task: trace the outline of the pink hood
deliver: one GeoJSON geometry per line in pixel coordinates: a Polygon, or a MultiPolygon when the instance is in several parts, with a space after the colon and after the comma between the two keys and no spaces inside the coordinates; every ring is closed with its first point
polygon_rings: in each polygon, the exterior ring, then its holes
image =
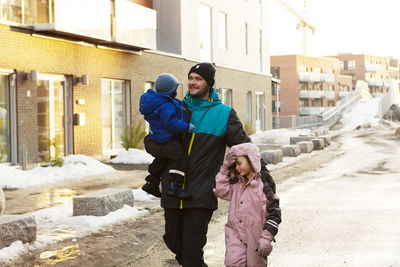
{"type": "Polygon", "coordinates": [[[232,146],[230,152],[227,154],[234,154],[236,157],[241,156],[248,156],[249,159],[252,166],[256,173],[260,173],[261,170],[260,153],[258,146],[251,143],[243,143],[238,145],[232,146]]]}

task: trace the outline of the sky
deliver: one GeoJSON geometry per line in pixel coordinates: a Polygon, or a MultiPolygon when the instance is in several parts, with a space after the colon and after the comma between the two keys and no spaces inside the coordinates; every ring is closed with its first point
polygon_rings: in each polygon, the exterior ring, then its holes
{"type": "MultiPolygon", "coordinates": [[[[85,236],[104,227],[120,223],[125,220],[134,220],[150,213],[145,207],[137,206],[133,207],[125,205],[124,207],[105,216],[73,216],[72,201],[54,207],[43,209],[33,212],[37,222],[37,241],[31,244],[24,244],[19,241],[15,242],[8,247],[0,249],[0,265],[5,262],[9,263],[21,256],[41,249],[66,239],[72,239],[85,236]]],[[[38,167],[24,172],[12,166],[0,165],[0,187],[17,189],[29,186],[44,185],[64,181],[90,179],[90,176],[105,173],[116,172],[113,168],[94,159],[83,155],[70,155],[64,158],[65,163],[64,167],[38,167]]],[[[363,99],[350,111],[344,114],[342,120],[343,128],[338,132],[351,131],[359,125],[364,125],[365,129],[372,127],[386,127],[390,123],[380,124],[376,116],[379,104],[376,99],[367,96],[363,99]]],[[[289,144],[289,136],[307,135],[310,130],[304,129],[299,130],[287,129],[275,129],[256,134],[251,136],[254,143],[262,143],[269,142],[285,144],[289,144]]],[[[113,161],[120,163],[150,163],[153,158],[144,151],[136,149],[131,149],[118,155],[113,161]]],[[[297,157],[285,157],[281,163],[267,165],[270,170],[279,169],[291,163],[322,151],[314,151],[310,154],[302,154],[297,157]]],[[[159,202],[159,199],[149,195],[140,189],[131,190],[135,199],[145,203],[153,202],[159,202]]],[[[331,136],[339,133],[331,131],[331,136]]]]}
{"type": "MultiPolygon", "coordinates": [[[[309,56],[322,56],[335,55],[338,53],[350,53],[357,54],[362,53],[400,58],[400,48],[399,50],[400,36],[395,28],[398,26],[398,10],[400,10],[400,1],[394,0],[364,1],[366,0],[307,0],[308,22],[317,28],[315,34],[309,33],[309,56]]],[[[269,16],[270,34],[270,55],[298,54],[301,53],[301,31],[296,29],[297,19],[274,1],[270,0],[269,16]]],[[[303,0],[283,0],[290,6],[300,14],[303,15],[303,0]]]]}

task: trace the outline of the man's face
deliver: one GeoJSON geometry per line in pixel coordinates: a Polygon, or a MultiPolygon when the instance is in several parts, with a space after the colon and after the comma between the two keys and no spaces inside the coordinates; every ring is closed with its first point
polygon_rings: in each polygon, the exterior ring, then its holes
{"type": "Polygon", "coordinates": [[[205,79],[200,75],[194,72],[193,72],[189,74],[188,83],[189,93],[191,97],[196,98],[204,99],[208,99],[209,95],[209,92],[210,88],[205,79]]]}

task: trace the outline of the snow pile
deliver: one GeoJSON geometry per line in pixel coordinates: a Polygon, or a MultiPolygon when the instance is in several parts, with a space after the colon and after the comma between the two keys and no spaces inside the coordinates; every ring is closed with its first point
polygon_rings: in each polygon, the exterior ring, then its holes
{"type": "Polygon", "coordinates": [[[137,149],[129,148],[129,150],[120,152],[117,156],[109,161],[110,163],[119,164],[150,164],[153,160],[154,159],[151,155],[146,152],[142,150],[137,149]]]}
{"type": "MultiPolygon", "coordinates": [[[[73,212],[73,207],[72,202],[68,202],[61,205],[37,211],[32,213],[35,216],[37,224],[37,240],[32,244],[24,244],[20,241],[14,242],[8,247],[0,249],[0,264],[10,262],[14,259],[56,243],[66,239],[83,237],[100,230],[104,227],[121,223],[127,220],[135,220],[150,213],[147,209],[125,205],[121,208],[104,216],[72,216],[73,212]]],[[[140,189],[132,190],[134,195],[135,200],[148,201],[158,201],[160,200],[149,195],[140,189]]]]}
{"type": "Polygon", "coordinates": [[[302,135],[310,135],[311,130],[309,129],[288,129],[282,128],[280,129],[275,129],[266,131],[252,135],[249,137],[251,138],[253,143],[258,144],[289,144],[290,142],[290,137],[296,137],[302,135]]]}
{"type": "Polygon", "coordinates": [[[379,125],[380,118],[377,118],[379,110],[379,104],[380,98],[372,98],[368,100],[361,101],[349,112],[345,112],[340,122],[343,126],[341,131],[349,131],[353,130],[359,126],[362,127],[375,127],[379,125]]]}
{"type": "Polygon", "coordinates": [[[64,163],[62,167],[54,166],[56,167],[41,167],[39,166],[30,170],[24,171],[18,169],[10,166],[0,165],[0,174],[1,172],[0,186],[4,188],[21,188],[44,184],[53,183],[61,181],[76,180],[83,178],[83,177],[108,173],[115,172],[113,168],[87,156],[81,155],[70,155],[64,158],[64,163]]]}

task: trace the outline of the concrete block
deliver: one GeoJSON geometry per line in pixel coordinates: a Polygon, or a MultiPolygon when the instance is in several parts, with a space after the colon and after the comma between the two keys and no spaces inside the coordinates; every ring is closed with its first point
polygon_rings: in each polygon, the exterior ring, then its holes
{"type": "Polygon", "coordinates": [[[301,146],[300,147],[301,154],[302,153],[311,153],[313,150],[313,142],[311,141],[299,141],[301,142],[297,142],[297,145],[301,146]]]}
{"type": "Polygon", "coordinates": [[[294,145],[298,142],[303,141],[310,141],[315,138],[317,137],[314,136],[300,136],[296,137],[290,137],[290,145],[294,145]]]}
{"type": "Polygon", "coordinates": [[[101,216],[107,215],[109,212],[114,211],[121,208],[126,204],[127,205],[134,206],[134,197],[131,189],[127,188],[108,188],[93,192],[76,197],[73,198],[73,216],[80,216],[84,215],[101,216]]]}
{"type": "Polygon", "coordinates": [[[276,150],[281,149],[279,148],[283,145],[279,144],[269,144],[263,143],[265,144],[256,144],[258,147],[260,151],[272,150],[276,150]]]}
{"type": "Polygon", "coordinates": [[[317,138],[323,138],[325,142],[325,146],[329,146],[331,143],[331,136],[329,135],[323,135],[325,136],[321,136],[317,138]]]}
{"type": "Polygon", "coordinates": [[[301,154],[301,150],[299,145],[288,145],[281,147],[281,148],[283,156],[290,157],[296,157],[301,154]]]}
{"type": "Polygon", "coordinates": [[[322,150],[324,147],[324,139],[318,138],[313,139],[311,140],[313,144],[313,150],[322,150]]]}
{"type": "Polygon", "coordinates": [[[283,161],[283,155],[281,150],[267,150],[262,152],[261,153],[261,157],[264,161],[265,163],[270,164],[276,164],[283,161]]]}
{"type": "Polygon", "coordinates": [[[0,217],[0,249],[6,247],[10,245],[16,241],[21,241],[24,243],[33,243],[36,239],[36,235],[37,227],[35,217],[34,215],[5,215],[0,217]]]}

